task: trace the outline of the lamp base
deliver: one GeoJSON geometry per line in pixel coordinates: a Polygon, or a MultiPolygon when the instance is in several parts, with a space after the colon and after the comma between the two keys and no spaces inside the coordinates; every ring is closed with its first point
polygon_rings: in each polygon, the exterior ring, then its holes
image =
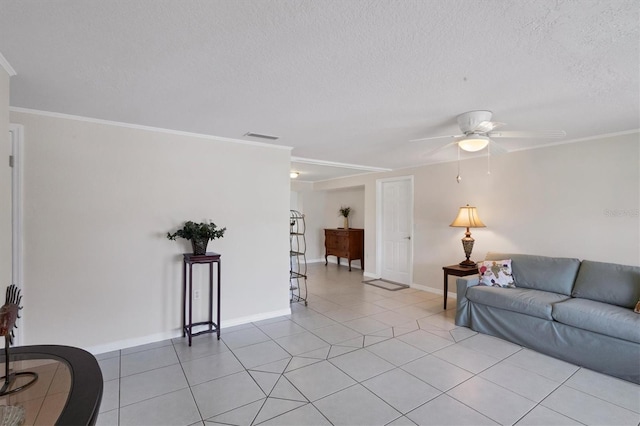
{"type": "Polygon", "coordinates": [[[467,259],[459,263],[459,266],[467,268],[474,268],[477,266],[476,262],[467,259]]]}

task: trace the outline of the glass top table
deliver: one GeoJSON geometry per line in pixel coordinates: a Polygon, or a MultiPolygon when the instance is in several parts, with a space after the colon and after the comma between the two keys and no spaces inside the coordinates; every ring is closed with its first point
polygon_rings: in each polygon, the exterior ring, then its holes
{"type": "MultiPolygon", "coordinates": [[[[79,348],[53,345],[15,347],[10,349],[10,368],[12,372],[30,371],[38,374],[38,379],[34,384],[18,392],[0,397],[0,423],[3,415],[5,420],[13,416],[20,415],[24,425],[44,424],[55,425],[92,425],[96,422],[103,391],[103,378],[97,361],[93,355],[79,348]]],[[[18,376],[10,389],[23,385],[30,378],[18,376]]],[[[0,353],[0,361],[5,360],[4,349],[0,353]]],[[[5,366],[1,361],[0,371],[4,374],[5,366]]]]}

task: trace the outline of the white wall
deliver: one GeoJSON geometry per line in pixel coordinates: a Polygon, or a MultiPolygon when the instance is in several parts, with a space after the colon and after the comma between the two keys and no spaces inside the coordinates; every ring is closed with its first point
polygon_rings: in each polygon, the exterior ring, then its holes
{"type": "Polygon", "coordinates": [[[640,139],[637,133],[518,152],[492,158],[491,174],[487,175],[486,157],[462,161],[462,183],[456,183],[457,163],[446,163],[386,173],[360,176],[318,183],[313,188],[321,191],[365,185],[366,273],[374,276],[376,270],[375,253],[375,187],[376,179],[409,175],[414,175],[414,284],[442,291],[442,266],[456,263],[464,259],[461,241],[465,229],[448,227],[460,207],[468,203],[476,206],[487,228],[471,230],[476,242],[472,259],[481,260],[488,251],[502,251],[576,258],[635,265],[640,264],[640,222],[638,216],[640,205],[640,139]]]}
{"type": "Polygon", "coordinates": [[[306,182],[296,182],[292,181],[291,186],[292,193],[296,193],[297,205],[297,210],[304,214],[306,227],[305,238],[307,246],[306,255],[307,262],[319,261],[320,259],[324,260],[324,224],[325,195],[324,191],[317,192],[313,190],[313,184],[306,182]]]}
{"type": "Polygon", "coordinates": [[[348,188],[326,191],[326,198],[324,220],[324,228],[342,228],[344,225],[344,218],[340,215],[339,210],[342,207],[351,207],[351,212],[349,216],[349,226],[352,228],[363,228],[365,215],[364,202],[364,186],[352,188],[348,188]]]}
{"type": "MultiPolygon", "coordinates": [[[[290,153],[288,149],[234,143],[226,141],[13,111],[11,121],[25,126],[24,206],[25,252],[24,325],[28,344],[65,344],[89,348],[95,352],[176,336],[181,322],[182,253],[192,250],[186,240],[170,241],[164,236],[187,220],[210,220],[228,228],[224,238],[210,242],[209,251],[222,253],[222,326],[289,312],[288,289],[288,225],[290,153]]],[[[194,275],[203,290],[206,267],[202,266],[194,275]]]]}
{"type": "Polygon", "coordinates": [[[11,153],[9,134],[9,121],[10,77],[3,67],[0,66],[0,201],[0,290],[11,284],[12,270],[12,242],[11,219],[12,212],[11,193],[11,169],[8,163],[8,158],[11,153]]]}
{"type": "MultiPolygon", "coordinates": [[[[365,211],[364,202],[364,186],[349,188],[344,188],[326,191],[313,191],[311,185],[292,184],[292,198],[295,198],[299,210],[304,213],[306,222],[307,258],[308,262],[324,261],[324,229],[343,227],[344,223],[343,217],[339,215],[339,209],[343,206],[348,206],[352,208],[349,224],[354,228],[364,228],[365,211]]],[[[353,265],[359,268],[359,261],[354,261],[353,265]]]]}

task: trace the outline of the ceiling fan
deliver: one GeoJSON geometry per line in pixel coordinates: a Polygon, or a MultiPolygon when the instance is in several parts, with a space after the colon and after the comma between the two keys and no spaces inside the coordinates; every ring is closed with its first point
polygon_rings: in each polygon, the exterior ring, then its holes
{"type": "Polygon", "coordinates": [[[505,125],[505,123],[495,122],[491,121],[492,115],[492,111],[482,110],[478,110],[462,113],[456,118],[462,134],[456,135],[449,135],[423,138],[411,140],[411,142],[418,142],[446,138],[457,138],[455,141],[438,147],[424,154],[426,156],[430,155],[442,149],[452,145],[457,145],[459,149],[469,152],[476,152],[490,146],[490,150],[494,153],[504,153],[509,152],[492,140],[496,138],[561,138],[567,135],[565,131],[495,131],[496,129],[505,125]]]}

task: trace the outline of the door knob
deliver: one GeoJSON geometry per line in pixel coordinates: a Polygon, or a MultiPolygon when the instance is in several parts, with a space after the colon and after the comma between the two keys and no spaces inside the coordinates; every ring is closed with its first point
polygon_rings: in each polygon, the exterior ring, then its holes
{"type": "Polygon", "coordinates": [[[409,236],[403,238],[405,239],[409,239],[410,241],[411,237],[409,236]]]}

